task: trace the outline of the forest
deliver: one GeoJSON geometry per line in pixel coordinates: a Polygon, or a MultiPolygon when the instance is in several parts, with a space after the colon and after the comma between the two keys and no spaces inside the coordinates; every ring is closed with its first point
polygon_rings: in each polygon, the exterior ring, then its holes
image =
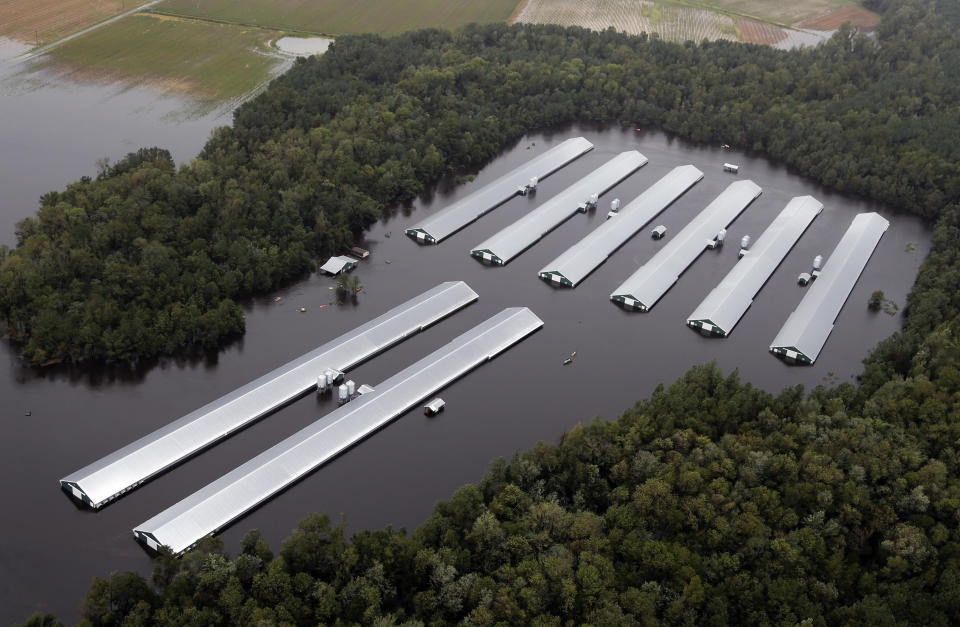
{"type": "Polygon", "coordinates": [[[960,185],[960,118],[956,114],[960,70],[955,31],[930,0],[872,0],[885,17],[875,37],[845,28],[823,47],[788,52],[727,42],[682,45],[615,33],[545,26],[473,25],[457,31],[424,30],[386,39],[373,35],[341,37],[324,57],[301,61],[260,96],[237,109],[233,126],[216,129],[199,157],[178,168],[163,149],[143,149],[112,165],[103,163],[98,175],[44,195],[37,215],[18,224],[14,249],[0,249],[0,325],[30,364],[102,362],[125,364],[194,347],[213,348],[244,331],[242,300],[298,278],[315,267],[317,256],[339,252],[391,206],[408,201],[443,175],[477,168],[528,131],[575,120],[657,127],[690,140],[727,143],[766,154],[831,187],[882,201],[932,220],[955,211],[960,185]]]}
{"type": "MultiPolygon", "coordinates": [[[[960,616],[960,121],[960,9],[950,0],[880,0],[867,3],[884,17],[875,37],[842,28],[824,47],[788,52],[725,42],[680,45],[616,34],[550,27],[471,26],[455,32],[420,31],[393,38],[343,37],[323,59],[300,62],[261,96],[238,109],[233,128],[219,129],[196,160],[177,169],[163,150],[145,150],[45,198],[38,216],[20,224],[17,248],[0,252],[0,312],[27,360],[126,361],[199,343],[215,344],[244,325],[235,301],[309,269],[317,253],[340,248],[391,205],[409,198],[441,175],[476,167],[529,129],[575,120],[654,126],[692,140],[734,143],[767,154],[830,186],[890,204],[931,220],[934,240],[906,304],[903,331],[877,344],[857,384],[766,392],[706,363],[609,421],[596,420],[508,460],[495,460],[478,484],[463,486],[414,531],[387,528],[347,534],[344,523],[313,513],[273,550],[254,529],[244,537],[240,554],[231,557],[214,537],[181,558],[162,552],[150,578],[119,572],[95,579],[82,605],[82,624],[496,625],[785,624],[950,625],[960,616]]],[[[38,614],[26,624],[54,625],[57,618],[38,614]]]]}

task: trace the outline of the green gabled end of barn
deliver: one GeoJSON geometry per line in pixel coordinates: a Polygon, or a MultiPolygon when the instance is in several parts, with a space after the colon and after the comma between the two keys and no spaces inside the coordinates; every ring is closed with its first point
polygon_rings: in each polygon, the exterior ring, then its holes
{"type": "Polygon", "coordinates": [[[410,228],[405,231],[406,235],[421,243],[437,243],[437,240],[431,234],[424,230],[419,228],[410,228]]]}
{"type": "Polygon", "coordinates": [[[712,321],[708,319],[687,319],[687,325],[694,329],[699,331],[704,335],[708,335],[720,337],[727,337],[727,331],[717,325],[712,321]]]}
{"type": "Polygon", "coordinates": [[[84,492],[76,482],[60,480],[61,489],[76,500],[80,501],[92,509],[96,509],[99,504],[95,504],[85,491],[84,492]]]}
{"type": "Polygon", "coordinates": [[[499,265],[504,265],[504,260],[488,249],[474,249],[469,253],[474,257],[488,263],[499,265]]]}
{"type": "Polygon", "coordinates": [[[787,347],[779,346],[771,346],[770,351],[774,354],[786,360],[802,364],[809,365],[813,364],[814,360],[795,347],[791,346],[787,347]]]}
{"type": "Polygon", "coordinates": [[[160,552],[159,551],[162,545],[153,533],[138,530],[134,530],[133,533],[137,541],[154,551],[160,552]]]}
{"type": "Polygon", "coordinates": [[[574,287],[573,281],[571,281],[561,273],[554,271],[545,271],[538,274],[539,278],[551,284],[557,284],[566,287],[574,287]]]}
{"type": "Polygon", "coordinates": [[[644,312],[648,311],[648,307],[643,303],[637,299],[631,294],[615,294],[610,297],[612,301],[620,305],[625,308],[644,312]]]}

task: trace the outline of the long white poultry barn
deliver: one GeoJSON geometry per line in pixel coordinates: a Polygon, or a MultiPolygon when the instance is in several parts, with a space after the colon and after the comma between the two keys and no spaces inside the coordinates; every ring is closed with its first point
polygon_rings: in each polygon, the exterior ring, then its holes
{"type": "Polygon", "coordinates": [[[793,198],[738,262],[733,268],[688,317],[686,324],[704,334],[725,337],[729,335],[752,303],[753,299],[811,223],[822,210],[823,204],[811,196],[793,198]]]}
{"type": "Polygon", "coordinates": [[[441,241],[516,195],[525,193],[535,185],[537,180],[544,178],[592,149],[594,145],[583,137],[569,139],[539,155],[526,164],[495,180],[446,208],[430,216],[418,224],[406,229],[406,234],[418,242],[434,244],[441,241]]]}
{"type": "Polygon", "coordinates": [[[506,309],[458,337],[451,342],[376,386],[372,390],[325,416],[135,528],[133,532],[137,540],[155,550],[168,545],[176,554],[185,551],[205,536],[213,534],[286,487],[399,416],[421,401],[483,363],[493,358],[541,327],[544,323],[527,308],[516,307],[506,309]]]}
{"type": "Polygon", "coordinates": [[[536,185],[536,181],[550,175],[580,156],[593,149],[593,145],[581,136],[569,139],[509,173],[482,187],[465,198],[434,214],[422,222],[407,229],[406,233],[416,241],[428,244],[439,244],[441,240],[455,233],[489,211],[498,207],[518,194],[523,194],[536,185]]]}
{"type": "Polygon", "coordinates": [[[641,228],[665,209],[691,187],[703,178],[703,172],[692,165],[677,166],[620,210],[616,216],[609,219],[540,270],[537,276],[547,282],[567,287],[575,287],[615,251],[638,232],[641,228]]]}
{"type": "Polygon", "coordinates": [[[464,281],[454,281],[440,284],[351,331],[276,369],[61,479],[61,489],[95,510],[138,486],[143,482],[316,387],[318,375],[328,370],[343,371],[354,366],[477,300],[478,296],[464,281]]]}
{"type": "Polygon", "coordinates": [[[504,265],[541,239],[545,235],[579,211],[586,211],[600,196],[647,163],[647,158],[636,150],[621,153],[547,201],[472,249],[470,254],[479,259],[500,265],[504,265]]]}
{"type": "Polygon", "coordinates": [[[889,222],[878,214],[871,212],[858,214],[828,259],[819,276],[808,290],[798,306],[788,318],[770,346],[771,352],[788,360],[811,365],[817,358],[834,326],[835,321],[883,234],[889,226],[889,222]]]}
{"type": "Polygon", "coordinates": [[[669,290],[679,277],[713,241],[718,232],[728,226],[761,194],[761,188],[751,180],[741,180],[731,184],[689,223],[663,248],[635,272],[610,295],[611,300],[625,307],[642,311],[648,311],[669,290]]]}

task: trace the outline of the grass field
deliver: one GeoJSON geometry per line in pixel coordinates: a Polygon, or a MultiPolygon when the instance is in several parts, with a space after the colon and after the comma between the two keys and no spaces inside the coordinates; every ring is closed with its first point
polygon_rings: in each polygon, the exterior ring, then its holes
{"type": "Polygon", "coordinates": [[[53,49],[42,64],[72,78],[154,85],[173,91],[188,93],[202,101],[213,102],[235,97],[248,92],[267,79],[271,70],[281,60],[267,54],[267,42],[277,34],[269,31],[212,23],[180,20],[137,14],[105,26],[53,49]]]}
{"type": "Polygon", "coordinates": [[[169,0],[153,7],[157,11],[183,16],[257,26],[273,29],[331,35],[370,32],[388,35],[425,27],[453,28],[472,22],[505,22],[514,10],[518,0],[218,0],[169,0]]]}
{"type": "Polygon", "coordinates": [[[147,0],[0,0],[0,36],[31,43],[49,43],[144,3],[147,0]]]}

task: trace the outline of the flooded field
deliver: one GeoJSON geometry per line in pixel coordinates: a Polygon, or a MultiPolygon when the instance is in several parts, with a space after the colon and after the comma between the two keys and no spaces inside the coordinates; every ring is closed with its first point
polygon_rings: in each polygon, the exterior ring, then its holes
{"type": "MultiPolygon", "coordinates": [[[[474,181],[456,187],[451,179],[373,226],[361,245],[372,253],[354,272],[365,287],[356,299],[337,304],[332,278],[315,275],[247,303],[247,335],[216,354],[149,365],[138,371],[64,369],[38,372],[21,367],[8,344],[0,345],[0,409],[5,437],[0,440],[0,455],[9,509],[0,526],[0,621],[24,620],[33,610],[52,611],[70,623],[93,577],[120,569],[149,573],[150,559],[133,539],[130,529],[335,408],[334,400],[309,395],[154,480],[95,514],[78,508],[58,489],[57,479],[446,280],[465,280],[481,297],[476,304],[349,372],[355,382],[375,385],[507,306],[528,306],[545,322],[544,328],[441,392],[447,410],[436,419],[410,412],[225,530],[221,536],[234,554],[245,531],[258,527],[275,549],[302,516],[313,511],[345,516],[349,528],[414,527],[424,520],[437,500],[449,497],[459,485],[479,479],[491,459],[528,448],[540,440],[553,441],[576,424],[599,416],[610,420],[661,383],[670,383],[693,365],[714,360],[725,370],[768,390],[854,381],[868,349],[900,327],[900,316],[867,310],[868,296],[878,288],[901,308],[929,244],[930,231],[920,220],[862,200],[830,192],[761,157],[683,142],[659,133],[587,126],[571,126],[528,135],[478,172],[474,181]],[[767,353],[768,345],[803,295],[795,280],[817,254],[829,255],[856,213],[878,211],[892,223],[853,291],[817,363],[811,367],[791,366],[767,353]],[[815,195],[826,207],[777,270],[728,339],[707,339],[686,328],[684,319],[737,261],[737,242],[744,233],[757,237],[793,196],[815,195]],[[612,197],[628,202],[674,166],[691,163],[705,172],[705,178],[653,222],[669,227],[666,240],[652,241],[646,227],[573,290],[554,288],[537,278],[538,270],[602,222],[612,197]],[[609,294],[735,179],[753,179],[764,192],[729,228],[729,246],[702,254],[648,314],[628,312],[610,303],[609,294]],[[576,215],[504,267],[485,266],[469,255],[470,249],[619,152],[636,149],[650,162],[601,198],[598,211],[576,215]],[[436,246],[420,246],[404,235],[404,229],[565,139],[582,134],[597,148],[541,182],[535,196],[517,197],[436,246]],[[741,165],[738,176],[722,172],[725,160],[741,165]],[[569,366],[562,363],[574,350],[578,354],[569,366]]],[[[34,173],[46,191],[88,172],[64,168],[34,173]]],[[[13,216],[4,206],[1,241],[11,242],[13,216]]],[[[186,142],[174,155],[179,161],[190,157],[186,142]]],[[[167,134],[190,132],[174,125],[167,134]]]]}
{"type": "Polygon", "coordinates": [[[188,161],[199,153],[213,128],[231,123],[231,110],[215,111],[198,117],[190,115],[194,104],[189,99],[162,94],[151,89],[66,81],[46,71],[28,71],[31,61],[21,60],[27,46],[0,38],[0,106],[4,121],[0,136],[0,244],[13,245],[16,222],[37,212],[40,196],[52,190],[58,190],[84,176],[97,176],[97,160],[106,158],[115,161],[140,147],[159,146],[167,148],[178,163],[188,161]]]}

